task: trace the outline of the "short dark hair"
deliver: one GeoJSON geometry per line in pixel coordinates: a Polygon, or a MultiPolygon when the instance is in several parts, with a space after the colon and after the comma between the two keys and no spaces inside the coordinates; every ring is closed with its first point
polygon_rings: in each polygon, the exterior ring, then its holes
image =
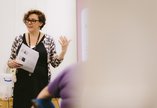
{"type": "Polygon", "coordinates": [[[39,10],[33,9],[35,10],[30,10],[26,13],[24,15],[23,22],[25,23],[28,18],[31,14],[36,14],[38,16],[39,20],[39,22],[42,22],[43,23],[41,27],[39,28],[42,29],[46,23],[46,18],[44,13],[39,10]]]}

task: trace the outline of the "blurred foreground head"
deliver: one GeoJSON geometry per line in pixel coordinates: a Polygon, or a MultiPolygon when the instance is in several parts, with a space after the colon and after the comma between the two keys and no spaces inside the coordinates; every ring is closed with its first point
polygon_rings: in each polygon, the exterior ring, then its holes
{"type": "Polygon", "coordinates": [[[61,98],[61,108],[77,108],[80,103],[79,102],[80,90],[80,86],[79,86],[81,82],[81,71],[82,67],[81,65],[83,64],[75,64],[73,65],[72,65],[64,69],[50,84],[49,82],[48,89],[49,93],[52,94],[52,97],[59,98],[61,98]]]}
{"type": "Polygon", "coordinates": [[[82,102],[82,108],[157,108],[156,102],[157,100],[157,15],[157,11],[156,0],[88,0],[89,12],[88,20],[89,24],[88,38],[89,42],[88,54],[88,64],[85,71],[83,73],[84,78],[83,82],[81,104],[82,102]]]}
{"type": "Polygon", "coordinates": [[[60,72],[47,86],[43,89],[42,90],[37,97],[37,99],[32,100],[34,108],[52,108],[54,107],[51,101],[53,97],[54,98],[58,98],[61,99],[60,106],[60,108],[80,108],[79,106],[80,104],[79,99],[80,99],[79,97],[81,93],[80,90],[81,78],[81,64],[75,64],[68,67],[67,67],[60,72]]]}

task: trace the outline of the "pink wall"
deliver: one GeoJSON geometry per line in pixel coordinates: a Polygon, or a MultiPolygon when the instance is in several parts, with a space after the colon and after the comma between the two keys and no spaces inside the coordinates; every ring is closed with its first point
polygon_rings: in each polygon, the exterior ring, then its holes
{"type": "Polygon", "coordinates": [[[76,11],[77,10],[76,14],[77,12],[76,16],[77,15],[76,19],[77,17],[77,60],[78,62],[82,60],[82,56],[81,55],[82,51],[81,46],[82,45],[81,38],[82,40],[81,33],[81,12],[84,7],[83,2],[83,0],[76,0],[76,6],[77,4],[76,9],[77,7],[76,11]]]}

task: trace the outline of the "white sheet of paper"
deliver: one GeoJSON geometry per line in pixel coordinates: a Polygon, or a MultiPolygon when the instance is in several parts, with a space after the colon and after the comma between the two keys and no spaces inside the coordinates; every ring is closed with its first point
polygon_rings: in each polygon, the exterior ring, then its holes
{"type": "Polygon", "coordinates": [[[33,73],[37,63],[37,61],[39,57],[39,53],[31,48],[30,48],[24,44],[22,44],[18,54],[16,58],[16,61],[24,66],[21,67],[21,68],[30,72],[31,73],[33,73]]]}

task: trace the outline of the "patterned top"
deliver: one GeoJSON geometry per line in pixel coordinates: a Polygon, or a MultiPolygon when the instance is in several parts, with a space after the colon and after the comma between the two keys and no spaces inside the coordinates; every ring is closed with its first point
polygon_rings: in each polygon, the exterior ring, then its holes
{"type": "MultiPolygon", "coordinates": [[[[45,37],[42,42],[46,49],[48,55],[47,56],[48,70],[48,76],[50,79],[51,75],[50,66],[51,64],[54,68],[58,66],[59,66],[59,65],[62,61],[63,60],[59,60],[58,57],[57,53],[56,52],[55,44],[54,39],[50,36],[46,34],[44,35],[45,37]]],[[[19,35],[18,37],[17,35],[12,45],[10,59],[12,59],[12,60],[16,58],[17,54],[17,51],[21,44],[22,44],[23,40],[23,35],[19,35]]]]}

